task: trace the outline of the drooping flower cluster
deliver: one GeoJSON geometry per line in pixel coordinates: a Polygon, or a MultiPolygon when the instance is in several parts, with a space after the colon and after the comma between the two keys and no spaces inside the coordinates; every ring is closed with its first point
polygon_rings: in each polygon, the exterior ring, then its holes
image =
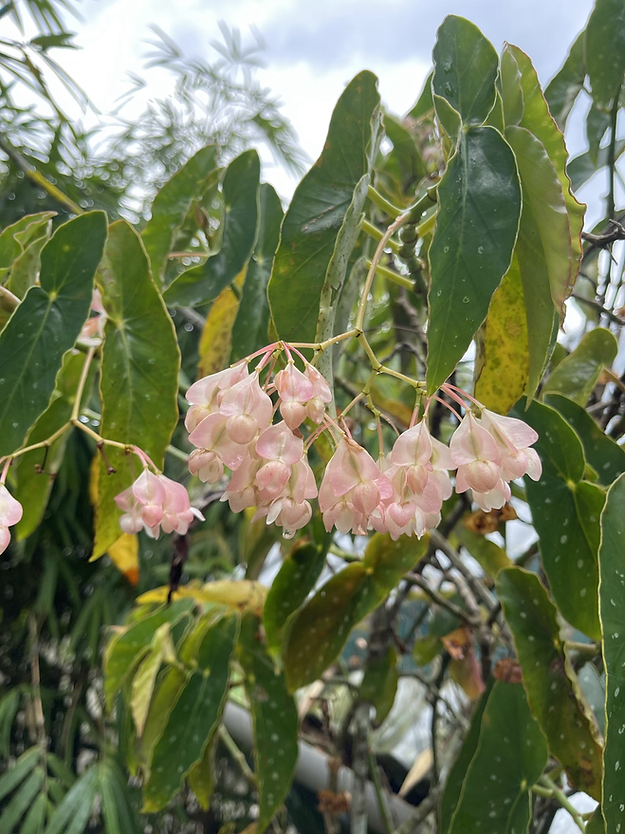
{"type": "Polygon", "coordinates": [[[143,528],[151,538],[158,538],[161,530],[166,533],[176,532],[182,535],[186,533],[193,518],[203,519],[203,515],[195,508],[190,506],[189,496],[185,487],[161,474],[157,476],[145,468],[133,484],[115,497],[115,501],[123,513],[120,519],[120,526],[125,533],[138,533],[143,528]]]}
{"type": "Polygon", "coordinates": [[[335,527],[341,532],[364,535],[371,529],[389,533],[395,540],[402,534],[420,536],[440,523],[442,504],[454,491],[451,475],[456,470],[455,487],[459,494],[471,488],[476,503],[484,510],[499,508],[511,497],[509,482],[525,474],[538,480],[542,468],[536,451],[530,448],[538,434],[521,420],[496,415],[453,386],[443,386],[443,390],[466,410],[448,447],[431,436],[424,418],[399,435],[390,453],[377,461],[325,413],[325,404],[331,401],[331,392],[320,372],[303,359],[304,371],[297,369],[287,345],[266,347],[256,369],[249,371],[248,360],[194,383],[186,395],[191,404],[185,420],[194,449],[189,462],[190,471],[203,481],[215,485],[228,469],[233,473],[223,496],[235,513],[254,506],[256,516],[282,527],[287,538],[307,524],[313,514],[309,501],[318,495],[300,427],[307,420],[330,429],[337,447],[325,470],[319,490],[319,505],[327,531],[335,527]],[[286,349],[288,364],[272,378],[269,372],[261,385],[261,374],[275,349],[286,349]],[[270,395],[275,392],[279,396],[275,407],[270,395]],[[283,420],[273,423],[277,409],[283,420]]]}
{"type": "Polygon", "coordinates": [[[302,373],[290,357],[285,369],[277,372],[271,386],[267,381],[261,386],[260,373],[271,355],[270,349],[251,373],[246,362],[199,380],[188,389],[187,398],[191,404],[185,420],[190,442],[196,447],[189,460],[190,471],[208,484],[214,484],[222,477],[226,467],[234,473],[222,500],[227,500],[235,513],[249,507],[256,507],[256,518],[266,517],[268,523],[274,523],[283,528],[285,537],[291,537],[311,520],[312,510],[309,501],[317,496],[317,486],[304,449],[304,440],[299,428],[306,418],[321,424],[325,413],[325,404],[331,400],[331,393],[326,381],[314,367],[307,363],[302,373]],[[274,406],[267,390],[278,392],[281,421],[273,423],[274,406]]]}
{"type": "Polygon", "coordinates": [[[4,483],[0,483],[0,555],[4,552],[8,546],[10,541],[10,532],[8,528],[18,523],[22,517],[23,513],[22,505],[10,494],[4,483]]]}

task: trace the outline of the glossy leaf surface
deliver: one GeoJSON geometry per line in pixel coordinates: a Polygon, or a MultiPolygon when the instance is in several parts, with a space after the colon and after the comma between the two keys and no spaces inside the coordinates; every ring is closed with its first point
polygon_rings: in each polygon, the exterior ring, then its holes
{"type": "Polygon", "coordinates": [[[610,367],[616,356],[618,348],[617,341],[611,332],[603,328],[596,328],[584,334],[576,348],[558,364],[557,368],[550,374],[543,388],[543,394],[555,393],[565,396],[584,407],[593,390],[604,367],[610,367]]]}
{"type": "Polygon", "coordinates": [[[353,197],[355,187],[369,171],[376,138],[377,116],[380,101],[377,89],[377,78],[365,70],[353,79],[342,94],[334,110],[322,155],[297,187],[283,221],[279,248],[276,254],[268,291],[271,312],[278,336],[291,341],[313,341],[315,337],[321,294],[338,235],[353,197]]]}
{"type": "Polygon", "coordinates": [[[234,159],[227,168],[223,183],[224,210],[222,223],[221,248],[201,265],[190,268],[175,279],[165,292],[164,299],[169,306],[193,306],[206,304],[218,297],[242,270],[249,260],[256,240],[258,219],[260,161],[256,150],[249,150],[234,159]]]}
{"type": "Polygon", "coordinates": [[[600,577],[600,615],[603,632],[603,642],[602,647],[606,673],[606,731],[602,809],[606,824],[606,832],[616,832],[623,819],[623,768],[625,764],[625,660],[623,652],[623,636],[625,632],[625,523],[622,510],[625,505],[625,476],[621,475],[610,488],[601,521],[602,539],[599,555],[600,577]]]}
{"type": "Polygon", "coordinates": [[[54,389],[56,376],[62,364],[64,354],[73,346],[88,315],[91,305],[94,274],[101,258],[106,235],[106,218],[103,212],[92,212],[80,216],[59,227],[42,251],[40,285],[31,288],[0,334],[0,355],[2,359],[2,375],[0,379],[0,455],[9,454],[21,446],[28,431],[47,406],[54,389]]]}
{"type": "Polygon", "coordinates": [[[521,195],[515,160],[510,148],[498,131],[490,127],[471,127],[463,131],[458,150],[450,162],[438,189],[439,209],[436,231],[429,252],[431,275],[429,294],[428,351],[427,389],[432,393],[449,376],[465,352],[478,328],[486,317],[492,296],[509,268],[517,235],[521,204],[521,195]]]}
{"type": "Polygon", "coordinates": [[[548,742],[550,751],[566,769],[571,785],[599,800],[601,788],[601,746],[598,740],[598,731],[588,704],[584,704],[578,680],[566,656],[557,619],[557,610],[550,600],[544,587],[536,575],[515,567],[502,570],[497,577],[497,587],[506,619],[512,631],[518,655],[523,671],[523,683],[531,710],[548,742]]]}
{"type": "MultiPolygon", "coordinates": [[[[123,220],[112,225],[98,279],[104,306],[107,313],[100,379],[102,410],[101,432],[104,437],[126,444],[135,444],[148,454],[158,467],[162,467],[165,452],[178,419],[177,395],[178,391],[179,352],[172,322],[150,274],[146,253],[136,232],[123,220]]],[[[108,448],[107,456],[116,473],[108,476],[105,466],[100,465],[94,558],[101,556],[120,536],[119,518],[120,512],[113,498],[130,485],[140,472],[136,461],[120,449],[108,448]]]]}

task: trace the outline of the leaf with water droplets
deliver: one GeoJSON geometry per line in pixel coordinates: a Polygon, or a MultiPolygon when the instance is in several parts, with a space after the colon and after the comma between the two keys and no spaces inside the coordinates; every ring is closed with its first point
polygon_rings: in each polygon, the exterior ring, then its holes
{"type": "Polygon", "coordinates": [[[586,468],[582,445],[574,431],[556,411],[548,406],[535,402],[524,412],[522,400],[513,411],[516,416],[524,420],[538,432],[539,438],[534,447],[541,458],[543,469],[541,478],[537,483],[525,477],[527,498],[532,514],[533,523],[539,538],[541,558],[550,586],[552,595],[562,614],[570,623],[593,639],[599,639],[597,549],[599,541],[599,519],[605,498],[604,492],[599,486],[582,480],[586,468]]]}
{"type": "Polygon", "coordinates": [[[432,83],[433,93],[445,99],[460,116],[465,124],[481,124],[487,117],[495,101],[495,84],[498,68],[498,56],[493,46],[476,26],[465,18],[454,15],[447,15],[437,32],[437,39],[433,51],[434,71],[432,83]]]}
{"type": "Polygon", "coordinates": [[[625,475],[621,475],[608,490],[606,505],[601,518],[602,539],[599,554],[600,582],[599,589],[600,613],[603,635],[602,648],[606,674],[606,733],[604,757],[604,775],[602,809],[608,832],[617,832],[624,818],[623,800],[623,772],[625,768],[625,656],[623,650],[623,642],[625,638],[625,521],[623,510],[625,503],[625,475]]]}
{"type": "Polygon", "coordinates": [[[94,274],[101,258],[106,234],[106,215],[102,212],[91,212],[75,218],[59,227],[44,247],[41,254],[40,285],[31,287],[0,334],[0,455],[10,454],[21,446],[27,433],[37,419],[47,408],[64,355],[74,344],[89,313],[92,298],[94,274]]]}
{"type": "Polygon", "coordinates": [[[227,695],[230,663],[238,633],[240,623],[238,615],[230,615],[223,618],[207,630],[199,649],[197,667],[189,673],[187,680],[169,716],[162,735],[155,746],[150,769],[144,788],[144,812],[149,813],[161,810],[178,791],[185,776],[197,762],[201,761],[206,747],[210,742],[219,723],[227,695]]]}
{"type": "Polygon", "coordinates": [[[482,715],[478,743],[467,770],[447,834],[465,834],[476,831],[493,832],[525,832],[530,819],[530,789],[540,776],[547,762],[547,747],[539,728],[530,712],[522,685],[498,681],[493,684],[482,715]]]}
{"type": "Polygon", "coordinates": [[[272,659],[262,644],[260,619],[249,614],[243,621],[239,644],[238,657],[245,675],[245,685],[250,705],[253,726],[255,774],[258,780],[259,796],[258,834],[262,833],[282,804],[289,791],[298,755],[297,735],[298,731],[298,716],[294,698],[287,692],[284,674],[276,671],[272,659]]]}
{"type": "Polygon", "coordinates": [[[579,681],[566,655],[557,619],[557,610],[550,600],[537,575],[516,567],[502,569],[497,577],[496,584],[506,620],[512,632],[523,673],[523,683],[531,710],[547,740],[551,754],[564,766],[572,786],[589,794],[596,799],[600,798],[602,752],[598,728],[590,707],[583,695],[579,681]]]}
{"type": "MultiPolygon", "coordinates": [[[[97,279],[108,318],[105,325],[100,382],[102,406],[101,434],[106,438],[126,444],[136,444],[149,455],[157,467],[162,468],[166,449],[178,420],[178,377],[180,354],[172,321],[151,276],[146,253],[139,237],[132,227],[123,220],[111,225],[104,256],[97,279]]],[[[116,474],[109,474],[100,460],[93,559],[100,557],[120,536],[119,518],[121,513],[113,497],[129,486],[137,473],[131,464],[131,457],[121,449],[106,447],[106,454],[116,474]]]]}
{"type": "Polygon", "coordinates": [[[515,159],[511,149],[499,132],[491,127],[470,127],[463,130],[457,151],[451,160],[438,189],[439,209],[434,236],[429,252],[431,278],[429,294],[427,390],[432,393],[446,380],[466,351],[473,337],[486,317],[493,294],[509,268],[517,236],[521,207],[521,192],[515,159]]]}

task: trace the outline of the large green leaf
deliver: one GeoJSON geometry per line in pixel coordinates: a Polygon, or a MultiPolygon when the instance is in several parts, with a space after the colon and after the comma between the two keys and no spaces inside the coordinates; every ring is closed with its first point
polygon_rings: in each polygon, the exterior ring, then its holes
{"type": "Polygon", "coordinates": [[[284,676],[276,672],[272,660],[260,640],[260,620],[249,614],[243,621],[238,656],[245,675],[245,684],[251,710],[254,739],[254,760],[259,789],[259,813],[257,823],[258,834],[262,833],[282,804],[289,791],[298,755],[297,735],[298,731],[298,715],[294,699],[287,691],[284,676]]]}
{"type": "Polygon", "coordinates": [[[377,78],[365,70],[353,79],[342,94],[334,110],[322,155],[297,187],[282,224],[281,238],[268,288],[269,302],[274,323],[279,337],[293,341],[313,341],[316,333],[321,294],[340,230],[353,200],[355,187],[369,174],[376,143],[380,101],[377,89],[377,78]]]}
{"type": "Polygon", "coordinates": [[[514,566],[499,571],[496,583],[506,619],[512,631],[523,674],[523,683],[531,710],[547,740],[551,754],[565,766],[571,785],[599,800],[601,787],[601,748],[598,728],[589,706],[584,700],[579,682],[566,656],[557,619],[557,610],[550,600],[545,589],[536,575],[514,566]]]}
{"type": "Polygon", "coordinates": [[[599,594],[603,641],[602,645],[606,676],[606,728],[602,809],[606,824],[606,832],[617,832],[623,821],[623,769],[625,765],[625,657],[623,649],[623,637],[625,633],[625,521],[623,510],[625,503],[625,476],[621,475],[609,489],[605,508],[601,518],[602,538],[599,554],[600,577],[599,594]]]}
{"type": "Polygon", "coordinates": [[[596,328],[585,333],[576,348],[558,364],[556,368],[549,376],[543,388],[543,394],[553,393],[560,394],[584,406],[593,390],[604,367],[610,367],[617,355],[618,345],[614,336],[608,329],[596,328]]]}
{"type": "Polygon", "coordinates": [[[461,795],[464,781],[478,746],[484,712],[489,699],[494,681],[491,679],[487,688],[481,696],[471,717],[471,722],[468,731],[464,737],[460,750],[450,769],[444,785],[440,803],[440,820],[441,834],[447,834],[452,817],[461,795]]]}
{"type": "Polygon", "coordinates": [[[2,230],[0,234],[0,281],[4,280],[6,273],[11,267],[13,263],[25,250],[31,242],[44,234],[42,230],[46,228],[50,220],[57,213],[50,211],[26,215],[11,225],[2,230]]]}
{"type": "Polygon", "coordinates": [[[201,265],[190,268],[175,279],[163,295],[168,306],[192,306],[205,304],[217,298],[223,289],[228,286],[246,265],[252,253],[256,239],[258,222],[260,161],[256,150],[250,150],[243,153],[232,161],[226,171],[223,184],[223,228],[221,234],[221,248],[201,265]]]}
{"type": "MultiPolygon", "coordinates": [[[[596,173],[608,164],[609,156],[609,147],[599,149],[596,160],[593,160],[589,151],[587,151],[571,159],[567,166],[567,173],[571,181],[574,190],[578,190],[596,173]]],[[[615,159],[618,160],[625,150],[625,140],[618,140],[615,146],[615,159]]]]}
{"type": "Polygon", "coordinates": [[[200,201],[206,189],[207,181],[216,168],[217,147],[212,144],[201,149],[178,171],[165,184],[157,194],[151,206],[151,217],[142,232],[141,236],[150,262],[152,274],[156,282],[161,286],[164,278],[168,255],[171,251],[177,234],[194,202],[200,201]]]}
{"type": "Polygon", "coordinates": [[[467,834],[479,831],[507,834],[526,832],[530,817],[530,788],[540,776],[547,762],[547,747],[539,728],[530,712],[522,685],[496,681],[489,695],[482,718],[478,743],[465,776],[459,798],[448,829],[448,834],[467,834]]]}
{"type": "MultiPolygon", "coordinates": [[[[178,419],[177,393],[178,389],[179,353],[174,327],[150,274],[146,253],[136,232],[124,220],[112,224],[98,279],[104,306],[107,313],[100,380],[102,407],[101,433],[103,437],[127,444],[135,444],[145,451],[158,467],[162,467],[165,453],[178,419]]],[[[106,452],[116,474],[108,475],[105,466],[100,465],[95,541],[93,559],[102,556],[121,534],[118,521],[120,513],[113,497],[130,485],[141,470],[135,459],[122,450],[109,447],[106,452]]]]}
{"type": "Polygon", "coordinates": [[[267,287],[273,264],[274,255],[278,246],[281,225],[284,214],[279,197],[271,185],[263,183],[260,188],[260,212],[258,236],[254,252],[248,267],[235,321],[232,330],[232,350],[230,360],[232,362],[247,356],[267,344],[270,315],[267,294],[267,287]]]}
{"type": "Polygon", "coordinates": [[[303,542],[295,545],[285,559],[269,590],[263,609],[263,623],[269,645],[272,650],[279,651],[282,645],[289,618],[302,604],[314,586],[325,564],[326,555],[323,549],[309,542],[303,542]]]}
{"type": "Polygon", "coordinates": [[[73,346],[89,313],[92,299],[94,274],[101,258],[106,235],[106,215],[102,212],[91,212],[80,216],[59,227],[41,252],[40,286],[31,287],[0,335],[0,455],[10,454],[20,446],[30,428],[46,408],[54,389],[56,376],[62,364],[64,354],[73,346]]]}
{"type": "Polygon", "coordinates": [[[515,159],[509,146],[498,131],[491,127],[471,127],[463,130],[459,146],[438,188],[439,210],[436,230],[429,252],[431,275],[429,294],[428,353],[428,389],[432,394],[454,370],[486,316],[492,296],[509,268],[517,235],[521,206],[521,194],[515,159]]]}
{"type": "Polygon", "coordinates": [[[434,94],[445,98],[449,103],[461,116],[465,124],[481,124],[487,117],[495,101],[495,84],[498,68],[498,55],[493,46],[474,24],[463,18],[449,14],[438,29],[436,43],[433,51],[434,71],[432,86],[434,94]]]}
{"type": "Polygon", "coordinates": [[[287,684],[290,692],[317,679],[336,658],[345,644],[352,628],[370,612],[375,609],[395,586],[401,577],[424,556],[428,545],[427,537],[420,540],[405,537],[394,543],[388,535],[375,534],[370,540],[363,561],[352,563],[334,576],[316,592],[292,619],[284,653],[284,661],[287,684]]]}
{"type": "MultiPolygon", "coordinates": [[[[52,230],[52,221],[48,220],[41,224],[33,224],[36,228],[36,232],[24,250],[12,263],[6,285],[7,289],[19,298],[23,298],[28,289],[37,283],[40,267],[41,251],[49,238],[52,230]]],[[[31,225],[27,231],[31,231],[31,225]]]]}
{"type": "Polygon", "coordinates": [[[568,212],[573,253],[571,264],[570,285],[572,286],[578,273],[582,255],[581,233],[584,221],[585,205],[578,202],[572,193],[570,182],[566,169],[568,154],[563,135],[550,112],[541,88],[537,74],[530,59],[522,50],[512,45],[507,45],[504,51],[508,51],[517,64],[520,73],[523,96],[523,116],[518,125],[527,129],[542,142],[554,166],[562,187],[568,212]]]}
{"type": "Polygon", "coordinates": [[[597,555],[600,533],[599,520],[605,497],[604,491],[596,485],[582,480],[585,468],[585,461],[581,442],[571,427],[553,408],[534,401],[525,413],[518,405],[516,416],[522,418],[538,432],[539,438],[535,445],[542,462],[543,472],[538,483],[526,478],[527,499],[532,512],[533,523],[540,540],[540,552],[552,595],[562,614],[571,624],[594,639],[600,638],[597,596],[598,579],[597,555]]]}
{"type": "Polygon", "coordinates": [[[569,287],[572,256],[571,236],[562,188],[554,167],[542,143],[525,128],[511,126],[506,129],[506,137],[514,150],[520,174],[523,194],[523,206],[516,254],[521,274],[525,304],[528,335],[529,364],[526,388],[528,396],[532,396],[540,381],[550,347],[554,316],[554,310],[560,311],[569,287]]]}
{"type": "MultiPolygon", "coordinates": [[[[45,454],[45,467],[43,472],[40,468],[44,461],[44,450],[40,449],[27,453],[16,460],[16,484],[13,490],[14,497],[22,504],[24,511],[21,519],[15,529],[18,541],[30,535],[39,524],[46,507],[54,479],[62,463],[69,433],[65,433],[52,444],[45,454]]],[[[69,421],[74,403],[75,396],[86,358],[85,354],[74,351],[66,354],[56,382],[56,387],[50,404],[46,410],[38,419],[26,438],[29,445],[44,441],[69,421]]],[[[87,398],[92,385],[92,378],[84,388],[87,398]]]]}
{"type": "Polygon", "coordinates": [[[579,94],[583,88],[586,73],[584,59],[584,34],[582,31],[572,45],[564,64],[545,89],[544,95],[549,107],[550,112],[560,129],[564,130],[568,117],[579,94]]]}
{"type": "Polygon", "coordinates": [[[586,28],[585,37],[585,47],[586,67],[590,82],[594,102],[607,110],[618,97],[625,73],[625,7],[620,0],[596,0],[586,28]]]}
{"type": "Polygon", "coordinates": [[[621,473],[625,472],[625,450],[604,433],[588,412],[581,406],[572,400],[559,394],[550,394],[545,397],[546,403],[556,409],[576,432],[582,443],[586,460],[597,473],[599,483],[608,487],[621,473]]]}
{"type": "Polygon", "coordinates": [[[144,812],[153,812],[162,809],[179,789],[185,776],[203,756],[205,748],[210,742],[219,722],[228,691],[229,668],[240,624],[237,614],[224,617],[207,630],[199,650],[197,668],[191,672],[168,718],[163,734],[155,746],[148,778],[144,787],[144,812]]]}
{"type": "Polygon", "coordinates": [[[157,675],[161,666],[167,655],[171,656],[173,652],[173,647],[171,635],[171,625],[168,621],[157,628],[152,639],[147,656],[142,660],[133,678],[130,705],[133,718],[138,736],[142,735],[155,686],[157,675]]]}

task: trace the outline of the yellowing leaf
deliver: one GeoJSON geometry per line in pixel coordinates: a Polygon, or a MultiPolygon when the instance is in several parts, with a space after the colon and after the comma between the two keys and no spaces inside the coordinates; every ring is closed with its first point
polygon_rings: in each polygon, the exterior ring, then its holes
{"type": "MultiPolygon", "coordinates": [[[[178,589],[173,595],[173,599],[191,598],[200,603],[213,603],[225,605],[240,610],[244,610],[261,615],[268,589],[257,582],[246,580],[220,580],[200,586],[189,584],[178,589]]],[[[135,602],[139,605],[166,601],[169,591],[169,586],[162,586],[142,594],[135,602]]]]}
{"type": "Polygon", "coordinates": [[[492,298],[482,338],[480,342],[481,356],[476,365],[476,378],[475,395],[487,408],[505,415],[523,394],[529,371],[528,335],[523,288],[518,261],[515,254],[510,268],[492,298]]]}
{"type": "MultiPolygon", "coordinates": [[[[239,297],[231,288],[227,286],[215,300],[211,308],[204,327],[199,348],[200,358],[198,369],[200,378],[215,373],[228,365],[232,346],[232,331],[237,315],[239,307],[239,297]]],[[[242,271],[236,276],[234,283],[239,290],[244,286],[247,268],[247,264],[242,271]]]]}
{"type": "Polygon", "coordinates": [[[108,548],[108,555],[117,568],[128,580],[134,586],[136,586],[139,578],[139,546],[137,534],[129,534],[125,533],[112,545],[108,548]]]}

